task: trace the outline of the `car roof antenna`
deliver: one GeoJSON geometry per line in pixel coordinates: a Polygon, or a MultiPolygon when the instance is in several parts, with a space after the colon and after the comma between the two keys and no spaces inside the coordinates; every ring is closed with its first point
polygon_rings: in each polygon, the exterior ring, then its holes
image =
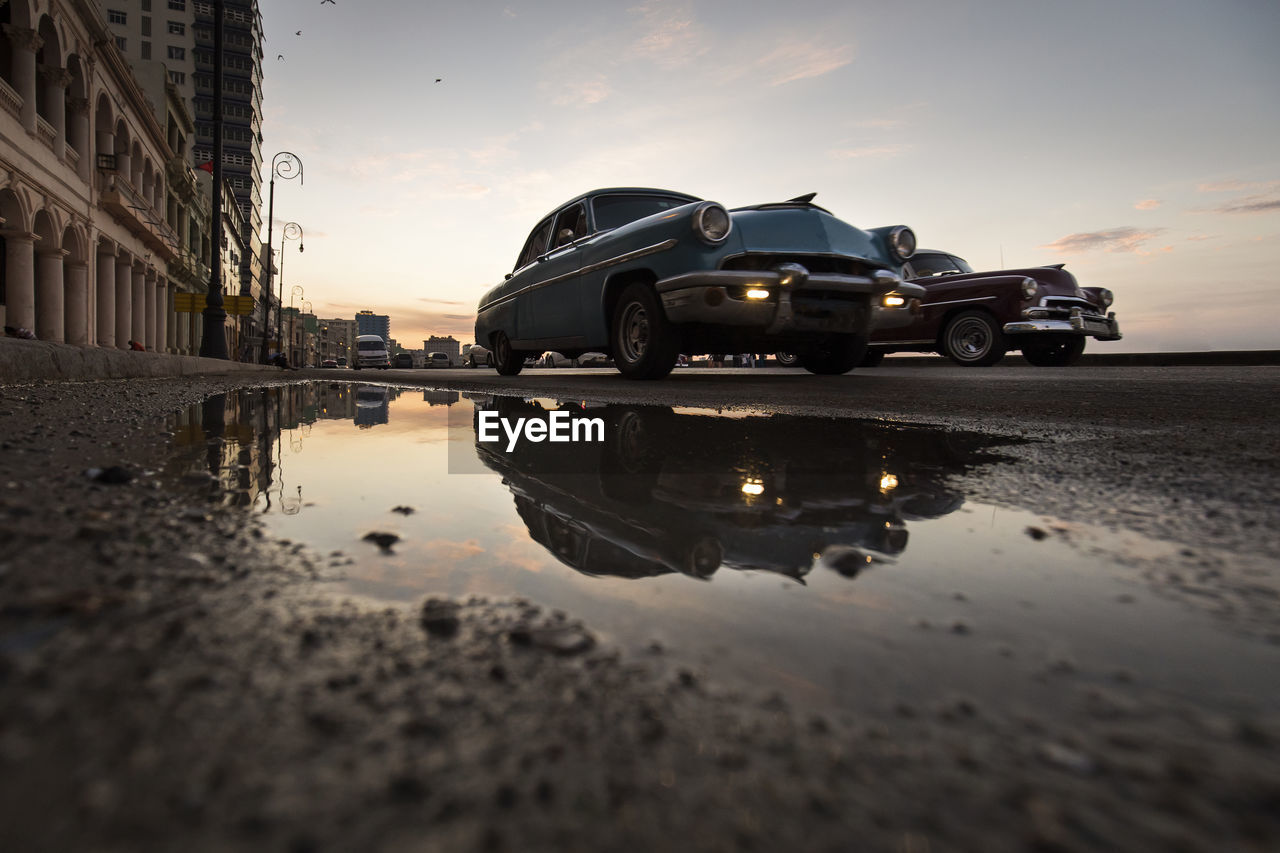
{"type": "Polygon", "coordinates": [[[806,204],[811,203],[816,196],[817,192],[812,192],[789,199],[787,203],[795,203],[806,204]]]}

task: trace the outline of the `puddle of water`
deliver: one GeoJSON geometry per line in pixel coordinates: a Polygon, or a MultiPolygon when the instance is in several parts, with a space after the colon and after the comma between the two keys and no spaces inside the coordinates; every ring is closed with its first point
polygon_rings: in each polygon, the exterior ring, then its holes
{"type": "Polygon", "coordinates": [[[1207,613],[1153,592],[1131,563],[1174,558],[1177,546],[1099,529],[1054,524],[1032,514],[968,502],[953,482],[999,456],[996,439],[980,435],[810,417],[574,403],[463,396],[455,392],[328,383],[249,390],[214,398],[175,417],[176,468],[180,475],[216,477],[218,498],[262,514],[272,532],[323,553],[344,552],[342,594],[381,601],[417,601],[428,595],[523,597],[583,618],[592,629],[639,655],[657,643],[672,650],[670,658],[718,680],[779,689],[812,705],[885,710],[895,702],[924,703],[958,695],[1050,711],[1082,684],[1127,684],[1225,711],[1275,712],[1280,706],[1270,678],[1279,650],[1226,627],[1207,613]],[[604,420],[603,442],[585,444],[476,442],[480,413],[543,418],[554,408],[604,420]],[[401,537],[388,553],[362,538],[373,530],[401,537]]]}

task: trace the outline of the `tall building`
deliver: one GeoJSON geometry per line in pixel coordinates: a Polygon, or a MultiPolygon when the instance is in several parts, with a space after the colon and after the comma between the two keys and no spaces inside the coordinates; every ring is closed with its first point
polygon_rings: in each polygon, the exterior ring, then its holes
{"type": "Polygon", "coordinates": [[[320,359],[338,358],[355,359],[354,346],[357,333],[357,321],[335,318],[330,319],[322,318],[318,320],[319,328],[319,355],[320,359]]]}
{"type": "Polygon", "coordinates": [[[390,322],[389,315],[376,314],[369,310],[364,310],[357,313],[355,318],[359,335],[377,335],[383,338],[384,342],[390,342],[390,322]]]}
{"type": "MultiPolygon", "coordinates": [[[[239,235],[245,250],[239,254],[240,294],[263,298],[261,171],[263,161],[260,142],[262,107],[262,21],[256,0],[225,0],[223,38],[223,178],[231,185],[239,215],[239,235]]],[[[135,66],[153,61],[163,63],[170,83],[181,93],[195,121],[195,139],[189,153],[193,167],[213,161],[213,24],[212,3],[201,0],[98,0],[119,51],[135,66]]],[[[260,341],[261,312],[256,310],[247,322],[253,325],[250,335],[260,341]]]]}

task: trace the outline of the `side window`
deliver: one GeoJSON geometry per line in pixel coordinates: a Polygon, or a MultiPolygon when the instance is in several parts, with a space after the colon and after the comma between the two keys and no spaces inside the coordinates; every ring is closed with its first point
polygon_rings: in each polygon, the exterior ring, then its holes
{"type": "Polygon", "coordinates": [[[587,235],[587,224],[585,203],[579,203],[561,212],[557,218],[554,233],[555,237],[554,246],[559,247],[587,235]]]}
{"type": "Polygon", "coordinates": [[[531,234],[514,267],[517,270],[531,263],[545,251],[551,233],[552,219],[548,219],[538,225],[531,234]]]}

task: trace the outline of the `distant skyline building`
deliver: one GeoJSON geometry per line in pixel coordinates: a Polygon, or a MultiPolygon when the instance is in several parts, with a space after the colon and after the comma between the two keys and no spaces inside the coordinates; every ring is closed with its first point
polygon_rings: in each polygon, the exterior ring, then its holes
{"type": "Polygon", "coordinates": [[[434,335],[424,340],[423,346],[425,353],[442,352],[448,355],[451,363],[456,364],[460,362],[460,342],[451,336],[438,336],[434,335]]]}
{"type": "Polygon", "coordinates": [[[355,318],[359,335],[379,335],[389,346],[391,341],[390,332],[390,320],[389,315],[377,314],[370,310],[364,310],[357,313],[355,318]]]}

